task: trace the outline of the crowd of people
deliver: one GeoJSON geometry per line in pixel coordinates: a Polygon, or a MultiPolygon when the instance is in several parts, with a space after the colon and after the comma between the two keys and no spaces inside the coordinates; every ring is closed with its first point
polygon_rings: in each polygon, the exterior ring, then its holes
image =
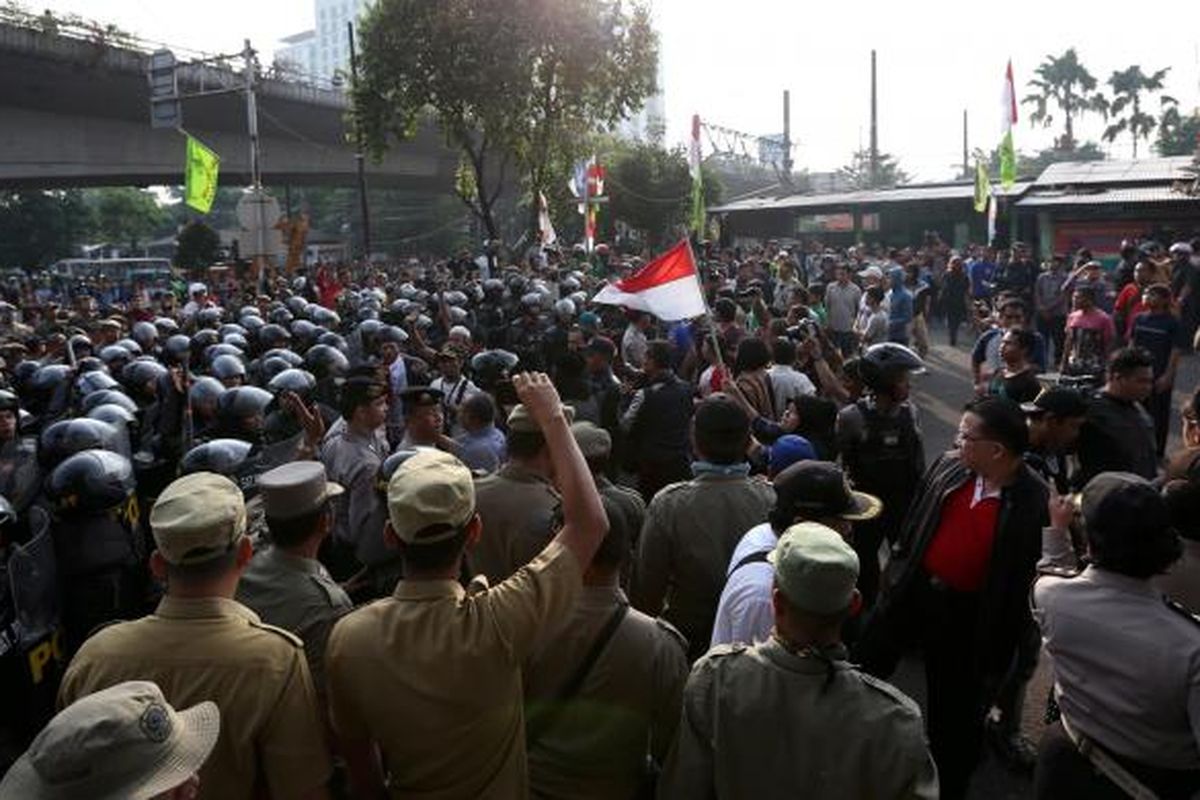
{"type": "Polygon", "coordinates": [[[189,284],[179,292],[103,291],[89,285],[35,296],[10,283],[0,313],[0,659],[5,697],[0,709],[0,798],[757,797],[964,798],[988,744],[1010,769],[1032,774],[1035,797],[1190,797],[1200,789],[1200,623],[1200,392],[1182,408],[1184,448],[1166,453],[1175,375],[1196,329],[1200,243],[1130,243],[1114,270],[1079,252],[1035,264],[1028,248],[953,250],[934,238],[915,248],[702,248],[698,276],[711,314],[678,322],[591,301],[599,287],[634,273],[645,261],[608,250],[541,253],[507,266],[496,254],[319,269],[246,286],[189,284]],[[972,386],[951,452],[927,454],[910,378],[929,367],[931,333],[971,339],[972,386]],[[903,659],[917,659],[926,676],[923,708],[888,682],[903,659]],[[1053,655],[1053,696],[1025,698],[1042,650],[1053,655]],[[1022,709],[1046,701],[1040,745],[1024,737],[1022,709]]]}

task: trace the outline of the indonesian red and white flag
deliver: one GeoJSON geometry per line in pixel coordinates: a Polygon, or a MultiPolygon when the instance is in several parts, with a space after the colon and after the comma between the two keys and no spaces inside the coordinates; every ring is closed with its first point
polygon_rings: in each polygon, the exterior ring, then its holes
{"type": "Polygon", "coordinates": [[[685,239],[628,277],[604,288],[592,300],[596,303],[621,306],[649,313],[665,321],[674,321],[694,318],[706,314],[707,309],[701,289],[697,269],[689,242],[685,239]]]}

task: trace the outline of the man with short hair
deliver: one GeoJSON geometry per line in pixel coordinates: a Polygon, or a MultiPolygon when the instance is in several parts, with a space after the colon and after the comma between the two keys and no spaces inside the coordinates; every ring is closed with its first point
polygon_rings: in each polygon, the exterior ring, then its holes
{"type": "Polygon", "coordinates": [[[648,503],[659,490],[671,483],[687,480],[689,475],[688,428],[694,410],[692,386],[679,379],[672,370],[672,352],[669,342],[656,340],[649,344],[644,365],[645,385],[635,392],[620,421],[620,428],[626,442],[633,448],[638,471],[638,489],[648,503]]]}
{"type": "MultiPolygon", "coordinates": [[[[629,532],[628,538],[632,553],[636,551],[637,541],[644,522],[646,505],[640,494],[636,490],[613,483],[607,476],[612,452],[612,441],[607,431],[588,422],[574,422],[571,427],[573,435],[587,463],[598,490],[603,498],[621,512],[629,532]]],[[[629,558],[623,566],[628,566],[629,558]]]]}
{"type": "Polygon", "coordinates": [[[846,358],[856,351],[857,338],[854,332],[854,325],[858,312],[862,296],[862,290],[850,280],[849,267],[844,263],[838,265],[835,270],[835,281],[826,286],[824,296],[824,304],[827,316],[827,325],[832,341],[846,358]]]}
{"type": "Polygon", "coordinates": [[[1130,472],[1148,479],[1156,478],[1158,467],[1153,421],[1143,405],[1152,393],[1154,381],[1152,358],[1144,350],[1130,347],[1117,351],[1109,362],[1106,383],[1091,399],[1087,419],[1080,434],[1078,451],[1079,469],[1072,482],[1079,489],[1101,472],[1114,471],[1130,472]]]}
{"type": "MultiPolygon", "coordinates": [[[[372,375],[356,374],[346,380],[341,393],[341,419],[332,426],[323,443],[320,456],[330,479],[344,488],[346,495],[335,506],[333,542],[350,546],[358,563],[381,575],[388,573],[387,567],[395,561],[394,555],[385,549],[380,535],[386,516],[386,511],[375,489],[377,471],[390,451],[382,429],[388,413],[388,390],[385,384],[372,375]]],[[[378,591],[387,592],[391,587],[380,585],[378,591]]]]}
{"type": "Polygon", "coordinates": [[[675,737],[683,687],[687,678],[686,641],[670,624],[632,609],[618,581],[630,555],[631,539],[636,531],[626,510],[612,494],[601,495],[610,530],[583,575],[583,590],[573,611],[544,632],[539,646],[522,671],[526,710],[526,730],[532,796],[570,799],[634,797],[646,780],[647,758],[661,765],[675,737]]]}
{"type": "Polygon", "coordinates": [[[1081,570],[1068,529],[1078,509],[1070,498],[1055,496],[1050,500],[1050,525],[1043,533],[1041,572],[1032,591],[1033,612],[1041,628],[1042,641],[1054,664],[1054,698],[1062,717],[1042,735],[1033,785],[1035,798],[1087,797],[1102,800],[1132,797],[1195,797],[1200,790],[1200,628],[1195,617],[1161,595],[1151,583],[1180,557],[1181,545],[1166,501],[1149,481],[1130,473],[1108,472],[1094,477],[1084,488],[1078,510],[1082,512],[1090,564],[1081,570]]]}
{"type": "Polygon", "coordinates": [[[649,342],[647,332],[653,327],[653,317],[649,314],[639,311],[629,311],[629,321],[621,340],[621,358],[628,367],[635,370],[643,370],[649,342]]]}
{"type": "Polygon", "coordinates": [[[202,800],[249,800],[265,789],[271,798],[325,798],[330,766],[313,685],[300,640],[288,631],[262,623],[254,612],[233,600],[239,580],[252,558],[242,491],[229,478],[202,471],[179,478],[164,490],[149,513],[156,549],[150,557],[151,572],[168,587],[154,614],[135,621],[115,624],[93,634],[74,657],[60,687],[59,701],[62,708],[93,692],[127,680],[154,680],[172,706],[189,706],[207,699],[216,702],[222,713],[221,734],[212,755],[200,771],[202,800]]]}
{"type": "MultiPolygon", "coordinates": [[[[475,507],[488,533],[467,552],[472,572],[486,576],[491,584],[498,584],[536,556],[554,536],[562,499],[555,487],[555,460],[540,426],[524,405],[517,405],[509,415],[506,443],[508,462],[494,473],[478,479],[475,489],[475,507]]],[[[564,412],[570,422],[574,415],[567,406],[564,412]]]]}
{"type": "Polygon", "coordinates": [[[459,418],[459,411],[464,401],[481,390],[466,376],[462,372],[462,354],[456,347],[446,346],[438,353],[438,367],[441,375],[429,383],[431,391],[440,392],[443,423],[443,433],[457,437],[463,433],[464,429],[459,418]]]}
{"type": "Polygon", "coordinates": [[[455,440],[459,448],[456,454],[470,469],[492,474],[507,461],[507,447],[505,437],[495,426],[496,405],[486,392],[478,392],[467,397],[459,408],[459,420],[464,430],[455,440]]]}
{"type": "Polygon", "coordinates": [[[816,522],[840,533],[849,540],[853,540],[852,523],[876,518],[882,509],[880,500],[866,493],[853,491],[840,467],[830,462],[808,460],[790,465],[772,480],[777,500],[767,521],[750,529],[739,542],[729,562],[725,586],[719,599],[710,647],[740,642],[749,644],[765,641],[770,637],[774,620],[772,593],[774,572],[767,558],[786,529],[799,522],[816,522]]]}
{"type": "Polygon", "coordinates": [[[796,345],[788,337],[776,337],[771,344],[773,365],[766,371],[774,396],[774,408],[779,409],[781,414],[790,401],[800,396],[811,396],[816,394],[816,389],[808,375],[796,369],[797,351],[796,345]]]}
{"type": "Polygon", "coordinates": [[[1011,665],[1029,621],[1028,593],[1037,560],[1040,532],[1046,517],[1047,488],[1022,459],[1028,440],[1027,423],[1018,405],[1002,398],[987,398],[971,404],[960,420],[956,451],[945,453],[928,470],[917,489],[888,564],[878,606],[867,621],[855,653],[866,670],[882,677],[890,676],[906,648],[917,644],[922,652],[929,691],[927,708],[929,737],[941,780],[943,798],[964,798],[981,751],[985,718],[996,687],[1011,665]]]}
{"type": "Polygon", "coordinates": [[[1180,357],[1182,352],[1182,324],[1171,308],[1172,298],[1170,287],[1161,283],[1148,286],[1144,293],[1145,310],[1133,320],[1130,344],[1149,353],[1153,362],[1154,389],[1144,405],[1154,421],[1157,456],[1161,459],[1164,454],[1170,421],[1172,396],[1180,357]]]}
{"type": "Polygon", "coordinates": [[[487,535],[475,506],[475,486],[469,471],[449,453],[422,451],[403,462],[388,485],[388,522],[383,536],[402,553],[404,577],[391,596],[354,611],[334,626],[326,656],[332,724],[347,762],[352,790],[357,797],[409,797],[520,798],[528,795],[521,666],[536,646],[538,634],[553,622],[568,617],[579,598],[582,576],[609,529],[601,501],[570,431],[567,416],[548,376],[519,374],[513,382],[525,412],[545,440],[563,498],[563,526],[533,561],[493,588],[478,577],[465,589],[458,582],[464,552],[487,535]]]}
{"type": "Polygon", "coordinates": [[[696,665],[686,684],[679,735],[660,780],[659,797],[681,798],[819,796],[837,798],[938,798],[938,775],[924,738],[919,706],[893,686],[859,671],[849,661],[839,633],[845,621],[859,612],[862,603],[856,588],[858,557],[840,534],[818,523],[806,522],[787,528],[772,551],[774,627],[772,638],[754,645],[723,645],[715,648],[696,665]]]}
{"type": "Polygon", "coordinates": [[[317,559],[320,546],[333,530],[333,500],[343,494],[342,486],[327,481],[324,465],[316,461],[296,461],[277,467],[259,476],[257,487],[263,504],[270,543],[252,559],[238,586],[237,599],[258,614],[266,622],[292,632],[303,641],[310,670],[319,697],[324,697],[324,674],[323,663],[326,641],[334,623],[353,607],[350,599],[317,559]]]}
{"type": "Polygon", "coordinates": [[[1074,388],[1052,387],[1041,391],[1033,401],[1022,404],[1021,409],[1026,415],[1029,432],[1029,448],[1025,456],[1026,461],[1047,483],[1061,493],[1068,492],[1068,477],[1063,457],[1075,450],[1088,410],[1088,399],[1074,388]]]}
{"type": "Polygon", "coordinates": [[[661,615],[682,632],[689,642],[689,659],[694,661],[707,650],[728,561],[743,533],[766,519],[776,497],[770,484],[750,478],[746,454],[749,441],[749,421],[741,406],[726,394],[713,394],[698,406],[692,424],[692,439],[697,461],[692,464],[693,480],[670,485],[655,495],[648,508],[640,539],[631,592],[634,606],[653,616],[661,615]]]}
{"type": "MultiPolygon", "coordinates": [[[[1003,335],[1007,330],[1015,328],[1028,329],[1027,307],[1020,299],[1010,298],[999,302],[999,324],[983,332],[977,339],[973,347],[971,357],[972,374],[977,397],[986,395],[991,376],[1004,366],[1000,354],[1000,345],[1003,335]]],[[[1046,341],[1035,331],[1035,346],[1029,357],[1036,363],[1039,370],[1046,370],[1046,341]]]]}

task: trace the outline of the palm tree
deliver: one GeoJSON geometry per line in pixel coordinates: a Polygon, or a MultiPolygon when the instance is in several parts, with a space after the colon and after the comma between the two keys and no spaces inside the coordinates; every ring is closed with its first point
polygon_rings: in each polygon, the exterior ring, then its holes
{"type": "Polygon", "coordinates": [[[1022,104],[1033,104],[1036,110],[1030,115],[1031,123],[1049,127],[1056,121],[1050,105],[1052,104],[1061,111],[1065,129],[1062,137],[1055,142],[1059,150],[1075,151],[1074,119],[1086,112],[1096,112],[1105,113],[1107,102],[1101,93],[1091,94],[1096,89],[1097,81],[1080,62],[1074,48],[1069,48],[1060,56],[1047,55],[1045,60],[1035,71],[1038,77],[1029,81],[1028,85],[1038,90],[1021,99],[1022,104]]]}
{"type": "MultiPolygon", "coordinates": [[[[1139,139],[1148,139],[1158,123],[1155,117],[1141,110],[1141,94],[1160,92],[1163,87],[1163,80],[1170,68],[1164,68],[1148,76],[1143,73],[1138,65],[1133,65],[1122,71],[1114,71],[1106,83],[1113,88],[1114,96],[1108,111],[1115,118],[1128,108],[1128,115],[1120,118],[1106,128],[1102,138],[1112,143],[1122,132],[1129,131],[1133,141],[1133,158],[1137,159],[1139,139]]],[[[1177,105],[1175,98],[1165,95],[1160,98],[1160,106],[1177,105]]]]}

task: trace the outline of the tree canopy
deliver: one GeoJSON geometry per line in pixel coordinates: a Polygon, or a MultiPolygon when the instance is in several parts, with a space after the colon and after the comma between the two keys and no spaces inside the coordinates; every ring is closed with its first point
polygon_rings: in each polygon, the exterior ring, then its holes
{"type": "MultiPolygon", "coordinates": [[[[1124,70],[1114,71],[1108,80],[1108,85],[1112,88],[1114,96],[1107,108],[1107,114],[1117,119],[1106,128],[1102,138],[1112,143],[1121,133],[1128,132],[1132,138],[1133,158],[1137,158],[1139,138],[1148,140],[1158,123],[1154,116],[1143,111],[1141,103],[1142,95],[1155,93],[1163,90],[1163,81],[1170,68],[1165,68],[1148,75],[1144,74],[1139,65],[1132,65],[1124,70]]],[[[1165,107],[1176,105],[1178,101],[1168,96],[1162,96],[1159,103],[1165,107]]]]}
{"type": "Polygon", "coordinates": [[[1158,134],[1156,144],[1156,150],[1160,156],[1173,156],[1192,155],[1200,145],[1200,114],[1194,113],[1185,117],[1180,114],[1177,106],[1172,105],[1164,109],[1158,125],[1158,134]]]}
{"type": "Polygon", "coordinates": [[[890,153],[879,153],[876,172],[872,174],[871,156],[869,149],[861,148],[853,153],[850,163],[842,167],[839,172],[855,190],[887,188],[907,183],[912,179],[900,166],[898,159],[890,153]]]}
{"type": "Polygon", "coordinates": [[[361,76],[353,91],[353,117],[373,155],[381,155],[391,143],[411,137],[429,113],[461,156],[456,189],[491,239],[501,237],[495,212],[502,190],[520,180],[528,203],[554,179],[566,180],[571,162],[580,156],[588,133],[610,127],[634,112],[655,89],[658,42],[645,7],[612,0],[511,0],[502,4],[484,0],[380,0],[366,13],[361,30],[362,52],[361,76]]]}
{"type": "Polygon", "coordinates": [[[1097,80],[1081,63],[1075,48],[1068,48],[1061,56],[1048,55],[1035,71],[1037,77],[1029,81],[1027,85],[1037,91],[1022,98],[1021,103],[1033,105],[1034,109],[1029,118],[1032,124],[1050,128],[1056,123],[1055,109],[1061,114],[1064,130],[1063,135],[1056,140],[1056,148],[1066,151],[1075,151],[1074,120],[1085,113],[1094,112],[1106,114],[1107,102],[1102,94],[1095,92],[1097,80]]]}

